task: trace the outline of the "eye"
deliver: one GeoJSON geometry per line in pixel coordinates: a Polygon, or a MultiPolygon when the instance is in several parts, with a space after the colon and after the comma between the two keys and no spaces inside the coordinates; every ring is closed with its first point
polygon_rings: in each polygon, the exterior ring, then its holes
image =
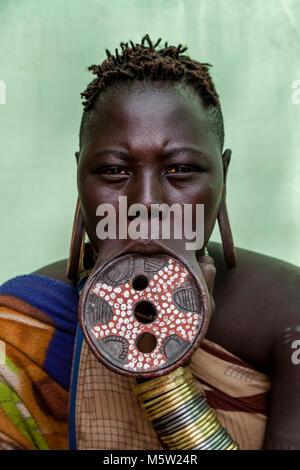
{"type": "Polygon", "coordinates": [[[174,166],[170,166],[166,171],[167,176],[168,175],[177,174],[183,174],[195,172],[199,172],[200,170],[197,168],[193,166],[183,165],[172,165],[174,166]]]}
{"type": "Polygon", "coordinates": [[[128,176],[129,174],[128,170],[125,169],[121,167],[103,167],[98,169],[97,169],[96,173],[106,176],[128,176]]]}

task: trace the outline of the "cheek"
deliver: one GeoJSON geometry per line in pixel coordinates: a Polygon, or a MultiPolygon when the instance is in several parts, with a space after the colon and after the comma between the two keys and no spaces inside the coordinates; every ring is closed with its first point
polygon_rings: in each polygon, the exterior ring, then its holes
{"type": "Polygon", "coordinates": [[[204,204],[204,231],[205,245],[210,237],[214,227],[217,217],[222,194],[223,182],[222,173],[218,172],[214,175],[210,175],[198,186],[197,191],[190,199],[190,204],[192,201],[196,204],[204,204]]]}
{"type": "Polygon", "coordinates": [[[115,207],[116,213],[118,212],[119,197],[125,194],[116,185],[110,187],[100,182],[98,177],[82,166],[78,166],[77,180],[78,194],[80,202],[85,228],[90,240],[94,247],[98,247],[99,241],[96,232],[96,228],[100,218],[96,214],[98,206],[102,204],[109,204],[115,207]]]}
{"type": "Polygon", "coordinates": [[[210,190],[204,210],[205,212],[205,242],[208,241],[212,233],[217,217],[222,194],[222,187],[217,189],[216,191],[216,187],[210,188],[210,189],[210,190]]]}
{"type": "Polygon", "coordinates": [[[210,174],[204,175],[198,180],[188,185],[184,188],[182,187],[173,193],[173,201],[169,202],[181,201],[182,204],[192,204],[193,208],[193,231],[196,231],[196,204],[204,204],[204,241],[206,246],[214,227],[218,213],[219,206],[221,201],[223,182],[222,175],[218,174],[214,177],[210,174]]]}
{"type": "Polygon", "coordinates": [[[222,195],[223,183],[223,178],[222,173],[218,172],[215,178],[210,183],[207,189],[204,203],[205,205],[205,244],[207,243],[212,233],[217,217],[222,195]]]}

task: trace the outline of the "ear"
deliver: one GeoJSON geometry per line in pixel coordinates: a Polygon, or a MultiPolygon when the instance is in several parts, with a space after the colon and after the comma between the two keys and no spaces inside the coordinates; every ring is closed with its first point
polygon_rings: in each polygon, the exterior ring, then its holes
{"type": "Polygon", "coordinates": [[[222,156],[223,170],[223,176],[224,186],[226,187],[227,174],[229,165],[231,158],[232,151],[230,149],[226,149],[223,154],[222,156]]]}
{"type": "Polygon", "coordinates": [[[78,164],[79,156],[79,152],[75,152],[75,156],[77,164],[78,164]]]}

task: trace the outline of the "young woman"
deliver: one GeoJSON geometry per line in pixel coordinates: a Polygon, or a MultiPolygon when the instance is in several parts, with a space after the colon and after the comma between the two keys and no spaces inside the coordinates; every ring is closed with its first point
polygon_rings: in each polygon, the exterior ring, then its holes
{"type": "MultiPolygon", "coordinates": [[[[299,335],[300,271],[294,266],[278,260],[241,249],[234,250],[226,208],[226,179],[231,153],[230,149],[223,149],[224,131],[220,104],[206,64],[201,64],[184,55],[186,48],[165,45],[161,50],[146,34],[141,44],[121,43],[121,51],[113,55],[107,50],[107,58],[101,65],[89,67],[96,76],[83,95],[85,105],[80,131],[80,146],[77,154],[79,210],[76,221],[82,220],[90,242],[86,248],[85,261],[89,268],[93,265],[94,255],[105,252],[110,245],[96,236],[97,221],[96,210],[100,204],[109,202],[116,207],[120,196],[126,196],[129,204],[140,203],[150,208],[151,204],[205,204],[204,246],[213,260],[215,269],[208,263],[202,269],[215,306],[203,345],[192,359],[191,369],[204,388],[209,403],[216,411],[221,421],[242,449],[300,449],[300,371],[293,347],[299,335]],[[218,218],[224,247],[208,241],[218,218]]],[[[0,338],[6,353],[6,363],[0,366],[0,448],[65,449],[76,444],[67,442],[68,424],[73,426],[68,435],[77,434],[77,448],[124,449],[162,449],[161,444],[154,430],[144,417],[130,390],[131,378],[120,376],[93,362],[99,373],[73,378],[74,343],[78,320],[77,266],[69,262],[69,277],[76,278],[72,283],[67,276],[67,259],[27,276],[20,276],[4,284],[0,290],[0,338]],[[70,375],[77,388],[78,397],[70,396],[70,375]],[[92,384],[87,394],[84,390],[87,383],[92,384]]],[[[135,252],[152,253],[152,244],[135,241],[135,252]]],[[[204,247],[197,254],[200,260],[204,253],[204,247]]]]}

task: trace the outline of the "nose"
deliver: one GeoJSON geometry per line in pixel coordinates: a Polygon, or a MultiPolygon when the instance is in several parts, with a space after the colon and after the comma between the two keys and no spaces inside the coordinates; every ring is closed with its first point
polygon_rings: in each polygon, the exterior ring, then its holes
{"type": "MultiPolygon", "coordinates": [[[[161,180],[158,175],[151,171],[143,171],[140,175],[136,177],[136,180],[131,186],[130,194],[128,194],[128,205],[138,204],[142,204],[146,208],[148,213],[149,218],[151,214],[151,206],[154,204],[160,204],[167,203],[166,190],[161,180]]],[[[134,216],[129,216],[129,218],[134,218],[134,216]]]]}

